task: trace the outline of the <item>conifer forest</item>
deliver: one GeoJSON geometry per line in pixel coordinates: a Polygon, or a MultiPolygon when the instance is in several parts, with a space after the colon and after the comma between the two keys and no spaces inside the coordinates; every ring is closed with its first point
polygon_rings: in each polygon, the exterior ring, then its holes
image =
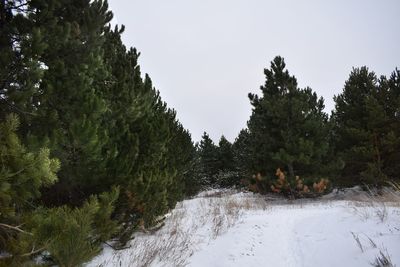
{"type": "Polygon", "coordinates": [[[324,101],[311,87],[301,88],[280,55],[265,61],[271,61],[264,68],[265,81],[256,94],[251,93],[247,96],[253,112],[233,143],[222,136],[216,144],[205,131],[199,143],[192,140],[191,134],[177,118],[176,111],[163,100],[149,75],[142,72],[138,61],[141,51],[125,46],[121,38],[126,28],[122,25],[113,26],[110,22],[113,17],[106,0],[0,0],[0,266],[80,266],[100,253],[105,244],[118,250],[126,248],[135,232],[158,227],[160,218],[174,208],[177,203],[209,188],[235,188],[262,194],[277,193],[292,199],[317,197],[333,189],[357,186],[380,188],[400,182],[400,70],[396,68],[388,77],[373,72],[374,66],[355,67],[343,81],[342,92],[334,97],[335,106],[331,114],[326,113],[324,101]]]}

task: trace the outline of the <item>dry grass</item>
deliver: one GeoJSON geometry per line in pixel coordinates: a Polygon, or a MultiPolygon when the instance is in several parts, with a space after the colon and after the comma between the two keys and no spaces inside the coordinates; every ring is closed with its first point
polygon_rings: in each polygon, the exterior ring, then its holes
{"type": "Polygon", "coordinates": [[[388,206],[393,207],[400,207],[400,192],[392,188],[388,187],[378,192],[377,190],[370,189],[366,192],[362,192],[356,196],[350,197],[351,203],[354,213],[364,220],[367,220],[372,218],[376,218],[382,223],[386,221],[388,216],[388,206]]]}
{"type": "MultiPolygon", "coordinates": [[[[360,216],[362,219],[367,220],[372,218],[376,218],[382,223],[386,221],[388,217],[388,206],[395,207],[400,207],[400,186],[397,184],[392,184],[392,187],[384,188],[380,191],[370,189],[366,194],[359,194],[357,201],[352,201],[353,208],[356,214],[360,216]]],[[[376,256],[374,261],[369,264],[375,267],[394,267],[389,254],[386,248],[383,246],[379,248],[379,254],[376,256]]],[[[351,232],[353,237],[361,251],[364,252],[365,246],[361,243],[360,238],[357,234],[351,232]]],[[[377,243],[367,236],[366,237],[369,242],[370,246],[374,249],[378,248],[377,243]]]]}
{"type": "Polygon", "coordinates": [[[172,266],[186,266],[186,260],[185,256],[191,254],[190,245],[190,234],[183,229],[181,229],[181,224],[187,212],[183,206],[180,210],[179,207],[168,219],[163,229],[151,235],[147,234],[138,235],[131,244],[134,249],[129,260],[129,266],[137,266],[141,267],[148,266],[157,261],[162,260],[172,266]]]}
{"type": "Polygon", "coordinates": [[[210,220],[212,227],[211,226],[212,239],[224,233],[238,222],[242,214],[247,211],[265,210],[270,207],[270,205],[264,196],[258,194],[248,193],[240,193],[236,191],[228,190],[229,191],[202,193],[201,206],[201,210],[211,210],[204,219],[203,217],[203,222],[210,220]]]}
{"type": "Polygon", "coordinates": [[[364,249],[361,242],[359,237],[358,234],[353,233],[355,232],[351,232],[352,235],[354,240],[356,241],[358,247],[360,248],[361,252],[364,252],[364,249]]]}
{"type": "Polygon", "coordinates": [[[377,218],[381,223],[385,222],[388,216],[387,206],[386,206],[385,202],[377,201],[370,201],[368,202],[352,202],[352,208],[355,214],[365,221],[370,219],[373,218],[377,218]]]}
{"type": "Polygon", "coordinates": [[[209,242],[227,231],[237,223],[240,219],[242,214],[247,211],[266,210],[269,206],[264,196],[250,193],[240,193],[232,190],[211,190],[198,195],[193,199],[178,203],[176,207],[166,219],[162,228],[155,232],[141,233],[136,233],[134,239],[130,242],[131,249],[119,252],[114,252],[110,260],[101,264],[103,266],[136,266],[140,267],[149,266],[186,266],[188,258],[193,254],[199,244],[209,242]],[[198,235],[194,239],[193,235],[198,235]],[[197,243],[192,243],[195,239],[197,243]]]}
{"type": "Polygon", "coordinates": [[[381,249],[378,256],[376,256],[375,261],[371,263],[372,266],[377,267],[394,267],[394,266],[391,260],[390,256],[387,251],[388,250],[384,249],[382,251],[381,249]]]}
{"type": "Polygon", "coordinates": [[[210,207],[212,211],[212,237],[215,238],[221,234],[225,232],[230,228],[235,225],[239,218],[242,211],[243,207],[240,200],[230,197],[226,198],[216,199],[210,202],[210,207]]]}
{"type": "MultiPolygon", "coordinates": [[[[199,248],[200,244],[208,243],[217,237],[223,234],[239,222],[244,213],[263,211],[271,209],[275,206],[285,205],[285,208],[314,204],[318,205],[323,201],[332,201],[336,198],[289,201],[274,195],[263,195],[239,192],[231,190],[212,190],[202,193],[190,200],[178,203],[176,207],[166,219],[164,227],[153,233],[137,233],[131,244],[132,249],[121,252],[115,252],[108,262],[104,262],[102,266],[178,266],[186,266],[191,255],[199,248]]],[[[382,196],[372,192],[357,192],[347,199],[345,194],[344,200],[349,200],[354,209],[355,213],[364,219],[376,218],[382,223],[388,218],[388,205],[398,205],[400,198],[399,193],[391,189],[386,189],[382,196]]],[[[363,251],[371,247],[376,249],[376,244],[372,239],[353,232],[351,232],[358,247],[363,251]]],[[[386,253],[377,257],[376,263],[390,259],[386,253]]],[[[377,267],[386,265],[373,265],[377,267]]]]}

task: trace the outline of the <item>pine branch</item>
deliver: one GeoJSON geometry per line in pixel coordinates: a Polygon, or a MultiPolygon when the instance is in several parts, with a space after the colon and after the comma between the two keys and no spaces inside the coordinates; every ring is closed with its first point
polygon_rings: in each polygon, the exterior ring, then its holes
{"type": "Polygon", "coordinates": [[[19,255],[22,257],[27,257],[38,253],[46,249],[45,248],[45,247],[40,248],[35,250],[35,247],[33,247],[31,251],[31,252],[19,255]]]}
{"type": "Polygon", "coordinates": [[[6,228],[17,231],[18,232],[30,235],[34,235],[32,233],[28,232],[25,231],[20,228],[21,224],[20,226],[14,226],[6,224],[0,223],[0,227],[6,228]]]}
{"type": "Polygon", "coordinates": [[[16,106],[16,105],[11,104],[6,98],[0,95],[0,100],[5,102],[9,107],[13,109],[17,112],[21,114],[31,115],[32,116],[36,116],[36,114],[29,112],[24,111],[16,106]]]}

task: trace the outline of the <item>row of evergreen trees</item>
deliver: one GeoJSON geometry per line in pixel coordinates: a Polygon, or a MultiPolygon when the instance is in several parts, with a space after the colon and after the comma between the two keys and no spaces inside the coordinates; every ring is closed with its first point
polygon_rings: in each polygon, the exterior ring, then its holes
{"type": "MultiPolygon", "coordinates": [[[[208,135],[204,134],[198,148],[199,179],[217,186],[239,184],[241,179],[247,180],[255,175],[267,178],[265,182],[272,179],[277,168],[284,169],[293,180],[297,175],[306,179],[329,178],[336,186],[346,186],[362,184],[381,185],[391,179],[400,179],[400,106],[400,72],[397,68],[388,79],[384,75],[379,78],[365,67],[353,69],[344,86],[343,92],[335,97],[335,108],[330,117],[324,111],[324,100],[309,88],[299,88],[295,77],[288,73],[283,57],[276,57],[271,63],[270,68],[263,71],[266,77],[265,85],[261,86],[261,95],[249,94],[250,102],[253,108],[247,127],[241,131],[232,145],[222,137],[218,148],[213,144],[208,135]]],[[[265,189],[270,189],[266,184],[265,189]]]]}
{"type": "Polygon", "coordinates": [[[379,185],[388,179],[399,179],[400,162],[400,71],[396,69],[389,78],[383,76],[379,78],[365,67],[353,70],[341,94],[335,97],[336,106],[331,116],[324,112],[324,101],[309,88],[299,88],[295,77],[290,75],[281,57],[275,57],[270,68],[264,70],[266,80],[261,89],[261,95],[249,94],[253,110],[246,129],[242,130],[233,145],[222,136],[217,146],[205,132],[200,143],[194,146],[190,135],[178,121],[174,110],[169,109],[153,86],[150,77],[142,74],[138,62],[139,53],[134,49],[127,49],[120,39],[125,27],[109,27],[112,16],[105,0],[0,0],[0,264],[9,265],[30,261],[40,254],[43,260],[63,266],[76,266],[96,255],[102,243],[113,238],[117,241],[113,246],[124,246],[135,230],[149,227],[179,200],[205,187],[238,185],[250,177],[271,177],[277,168],[285,170],[292,179],[297,175],[306,178],[328,177],[338,185],[351,185],[363,183],[379,185]]]}
{"type": "Polygon", "coordinates": [[[193,175],[198,188],[228,187],[238,184],[238,174],[234,158],[235,158],[233,146],[223,135],[220,139],[217,146],[205,131],[200,142],[196,144],[196,156],[194,160],[194,171],[193,175]]]}
{"type": "Polygon", "coordinates": [[[195,150],[190,135],[178,121],[174,110],[169,109],[153,86],[149,76],[142,76],[138,62],[139,53],[134,49],[126,49],[120,39],[125,27],[109,27],[112,15],[105,0],[0,0],[0,7],[0,235],[0,262],[7,265],[25,262],[46,251],[44,259],[62,266],[77,266],[99,252],[100,244],[111,238],[119,239],[115,246],[126,244],[135,229],[151,227],[156,221],[158,216],[163,214],[185,195],[191,192],[190,172],[195,150]]]}

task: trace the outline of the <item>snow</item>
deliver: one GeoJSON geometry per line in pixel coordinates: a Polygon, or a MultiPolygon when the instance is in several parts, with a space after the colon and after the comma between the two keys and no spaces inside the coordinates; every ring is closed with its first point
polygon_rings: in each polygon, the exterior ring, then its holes
{"type": "Polygon", "coordinates": [[[195,198],[178,203],[177,207],[171,212],[165,221],[165,227],[154,233],[137,233],[131,244],[131,248],[116,252],[106,247],[102,253],[86,266],[210,266],[218,267],[231,266],[370,266],[381,252],[390,257],[393,264],[400,267],[400,209],[399,202],[385,202],[374,199],[354,201],[355,198],[344,200],[335,200],[333,196],[316,201],[289,201],[271,196],[261,196],[250,193],[240,193],[232,191],[208,191],[200,194],[195,198]]]}

